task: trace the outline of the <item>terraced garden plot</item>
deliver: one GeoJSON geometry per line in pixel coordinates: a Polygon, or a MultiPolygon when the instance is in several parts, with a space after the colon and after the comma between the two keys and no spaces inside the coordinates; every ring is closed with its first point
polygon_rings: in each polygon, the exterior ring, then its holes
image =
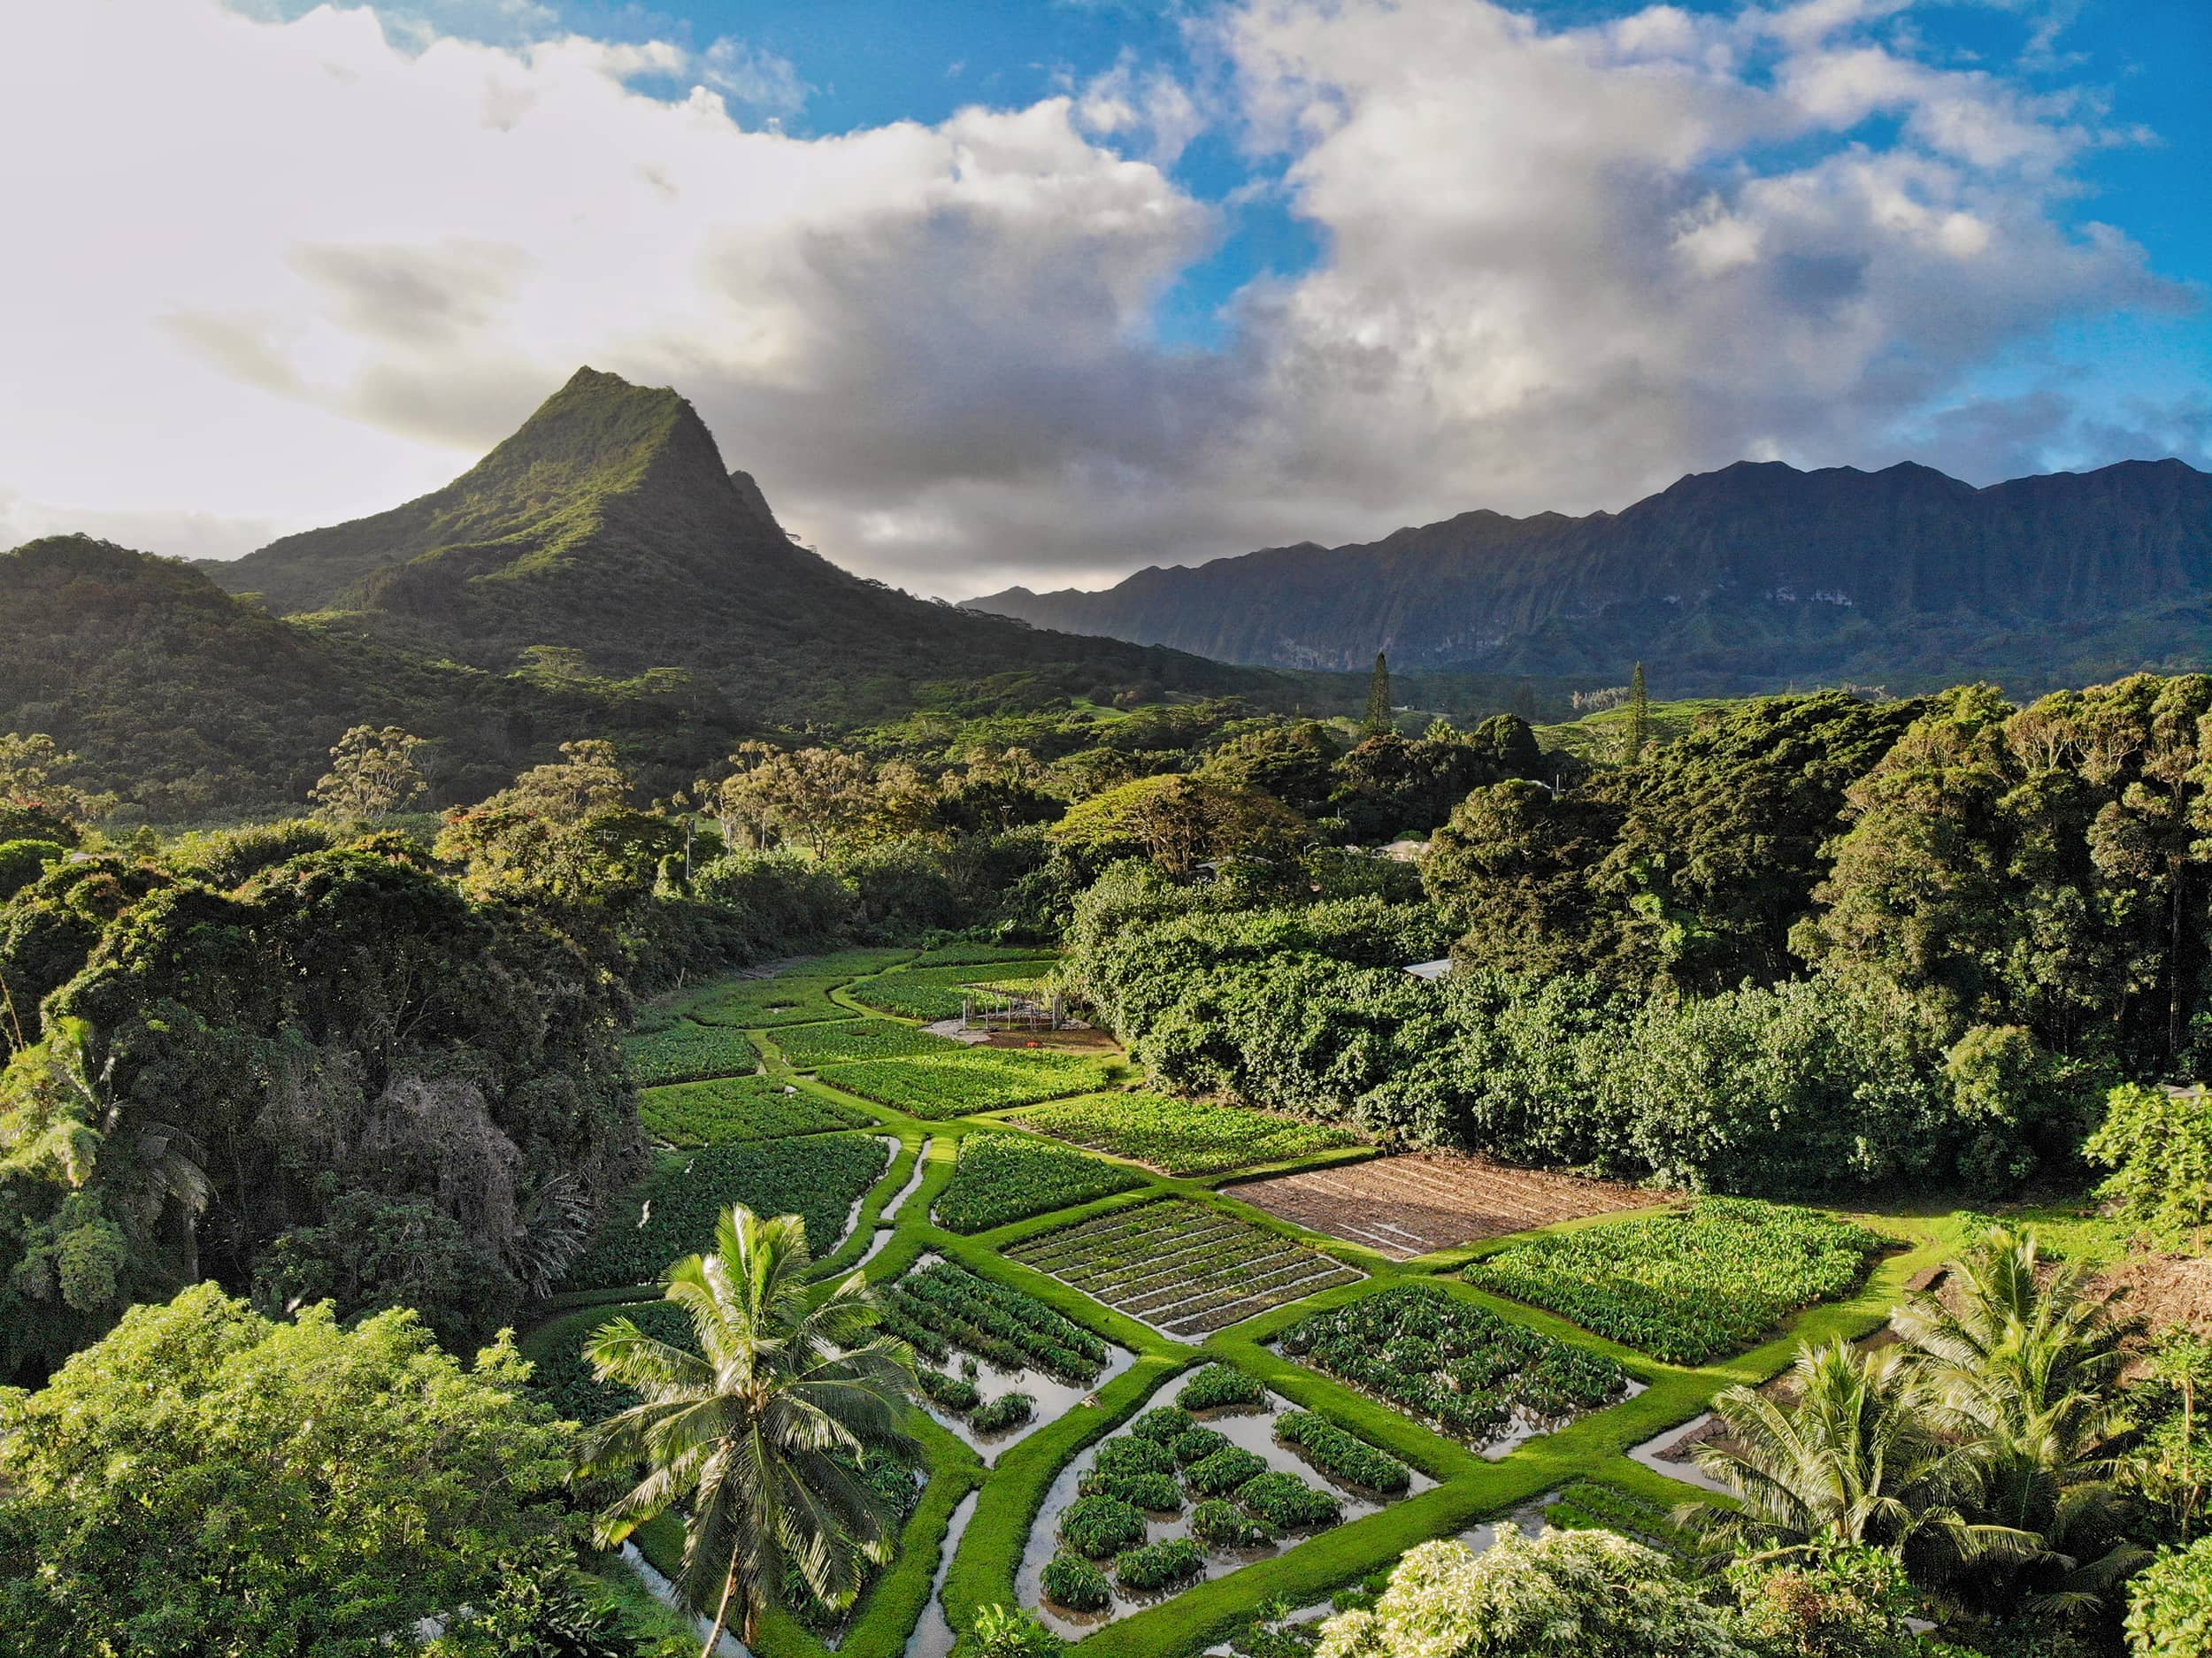
{"type": "Polygon", "coordinates": [[[1043,1271],[1179,1339],[1194,1340],[1271,1309],[1365,1276],[1306,1246],[1185,1199],[1169,1199],[1118,1210],[1026,1240],[1005,1251],[1008,1257],[1043,1271]]]}
{"type": "Polygon", "coordinates": [[[955,1232],[972,1233],[1127,1190],[1144,1183],[1135,1171],[1053,1142],[1013,1133],[971,1133],[962,1141],[954,1177],[935,1201],[935,1216],[940,1224],[955,1232]]]}
{"type": "Polygon", "coordinates": [[[1051,1052],[1004,1049],[953,1044],[949,1053],[864,1061],[825,1069],[818,1073],[823,1080],[860,1096],[919,1117],[940,1119],[1002,1109],[1103,1088],[1111,1078],[1112,1061],[1051,1052]]]}
{"type": "Polygon", "coordinates": [[[1340,1126],[1303,1122],[1245,1108],[1137,1092],[1044,1107],[1015,1119],[1024,1126],[1096,1150],[1136,1161],[1177,1177],[1200,1176],[1363,1144],[1361,1136],[1340,1126]]]}
{"type": "Polygon", "coordinates": [[[1591,1330],[1673,1362],[1699,1365],[1756,1343],[1792,1312],[1851,1292],[1889,1243],[1878,1234],[1813,1209],[1738,1199],[1708,1198],[1686,1211],[1530,1240],[1472,1263],[1463,1275],[1477,1286],[1550,1309],[1591,1330]]]}
{"type": "Polygon", "coordinates": [[[912,965],[917,971],[944,967],[978,965],[1001,966],[1010,963],[1036,963],[1054,960],[1034,946],[1004,946],[972,943],[955,943],[932,948],[915,959],[912,965]]]}
{"type": "Polygon", "coordinates": [[[1662,1195],[1609,1182],[1554,1172],[1511,1168],[1481,1157],[1434,1154],[1409,1154],[1278,1176],[1224,1188],[1229,1194],[1295,1224],[1370,1247],[1394,1260],[1404,1260],[1452,1246],[1602,1213],[1651,1207],[1662,1195]]]}
{"type": "Polygon", "coordinates": [[[961,1015],[965,987],[989,982],[1017,986],[1033,982],[1057,964],[1049,958],[1033,958],[1026,961],[979,963],[903,969],[873,978],[851,986],[853,999],[873,1009],[932,1023],[961,1015]]]}
{"type": "Polygon", "coordinates": [[[836,1133],[712,1147],[685,1156],[671,1156],[635,1190],[636,1209],[619,1204],[594,1242],[569,1270],[565,1288],[602,1288],[652,1281],[675,1260],[711,1247],[718,1217],[735,1202],[765,1215],[799,1214],[805,1223],[810,1249],[818,1259],[829,1255],[850,1224],[853,1208],[886,1170],[894,1143],[874,1135],[836,1133]]]}
{"type": "Polygon", "coordinates": [[[873,1126],[875,1120],[862,1109],[797,1090],[780,1078],[745,1076],[646,1088],[640,1094],[640,1120],[649,1136],[664,1144],[687,1150],[735,1141],[766,1140],[840,1129],[873,1126]]]}
{"type": "MultiPolygon", "coordinates": [[[[1016,1582],[1018,1599],[1060,1634],[1071,1636],[1294,1547],[1308,1537],[1376,1513],[1392,1502],[1433,1488],[1434,1481],[1323,1419],[1296,1409],[1254,1382],[1245,1404],[1228,1409],[1191,1411],[1158,1402],[1070,1462],[1053,1480],[1032,1526],[1016,1582]],[[1326,1443],[1340,1463],[1354,1463],[1379,1485],[1343,1478],[1318,1462],[1307,1441],[1326,1443]]],[[[1156,1401],[1180,1387],[1179,1378],[1164,1384],[1156,1401]]]]}
{"type": "Polygon", "coordinates": [[[1470,1443],[1490,1447],[1517,1441],[1626,1396],[1631,1379],[1618,1362],[1505,1319],[1432,1285],[1413,1285],[1382,1291],[1294,1324],[1280,1337],[1280,1352],[1416,1416],[1470,1443]]]}
{"type": "Polygon", "coordinates": [[[927,1256],[884,1293],[886,1332],[909,1342],[920,1359],[922,1390],[936,1418],[987,1455],[1076,1409],[1088,1393],[1133,1365],[1135,1355],[1099,1337],[1025,1292],[998,1284],[938,1257],[927,1256]]]}
{"type": "Polygon", "coordinates": [[[856,1017],[834,1022],[794,1025],[780,1031],[771,1039],[787,1063],[799,1071],[816,1071],[824,1067],[875,1058],[957,1053],[964,1046],[910,1026],[884,1019],[856,1017]]]}
{"type": "Polygon", "coordinates": [[[698,1024],[738,1028],[770,1028],[804,1022],[849,1017],[852,1010],[830,999],[830,991],[845,982],[849,974],[819,975],[794,973],[764,978],[735,978],[703,986],[672,1005],[672,1010],[698,1024]]]}
{"type": "Polygon", "coordinates": [[[641,1086],[704,1078],[742,1075],[757,1071],[760,1058],[751,1041],[739,1030],[705,1025],[678,1017],[664,1014],[656,1025],[637,1030],[623,1040],[629,1073],[641,1086]]]}

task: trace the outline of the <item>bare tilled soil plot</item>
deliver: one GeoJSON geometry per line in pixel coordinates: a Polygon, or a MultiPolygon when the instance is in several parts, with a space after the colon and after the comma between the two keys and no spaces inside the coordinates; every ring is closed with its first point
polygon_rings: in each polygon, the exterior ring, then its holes
{"type": "Polygon", "coordinates": [[[1447,1247],[1595,1214],[1651,1207],[1664,1194],[1567,1174],[1511,1168],[1480,1157],[1438,1154],[1408,1154],[1257,1180],[1226,1188],[1227,1194],[1280,1217],[1404,1261],[1447,1247]]]}

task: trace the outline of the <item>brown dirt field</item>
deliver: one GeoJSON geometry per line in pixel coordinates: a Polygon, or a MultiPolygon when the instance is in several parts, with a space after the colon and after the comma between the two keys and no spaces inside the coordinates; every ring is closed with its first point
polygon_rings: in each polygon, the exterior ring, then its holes
{"type": "Polygon", "coordinates": [[[1566,1174],[1513,1168],[1481,1157],[1432,1154],[1408,1154],[1257,1180],[1225,1188],[1230,1194],[1290,1221],[1402,1260],[1452,1246],[1586,1216],[1648,1207],[1664,1201],[1664,1194],[1566,1174]]]}
{"type": "Polygon", "coordinates": [[[2212,1256],[2194,1258],[2161,1255],[2132,1255],[2098,1276],[2100,1287],[2126,1292],[2117,1309],[2122,1315],[2141,1317],[2153,1336],[2177,1322],[2189,1326],[2201,1335],[2212,1336],[2212,1256]]]}

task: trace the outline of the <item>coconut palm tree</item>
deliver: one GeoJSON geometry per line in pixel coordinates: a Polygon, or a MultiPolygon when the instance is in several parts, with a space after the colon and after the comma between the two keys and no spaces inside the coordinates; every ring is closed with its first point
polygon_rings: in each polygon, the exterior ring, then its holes
{"type": "Polygon", "coordinates": [[[855,1471],[855,1462],[915,1453],[895,1423],[914,1386],[912,1355],[903,1344],[876,1335],[877,1305],[858,1273],[820,1297],[805,1281],[811,1261],[800,1217],[761,1217],[736,1205],[718,1224],[714,1252],[680,1261],[666,1273],[664,1295],[689,1316],[699,1354],[652,1339],[625,1317],[600,1328],[586,1350],[595,1376],[636,1391],[642,1401],[599,1425],[592,1445],[592,1467],[645,1470],[641,1480],[598,1517],[601,1546],[613,1547],[642,1522],[680,1504],[687,1513],[686,1544],[677,1586],[690,1606],[714,1613],[705,1653],[711,1655],[735,1611],[746,1645],[757,1642],[760,1616],[792,1568],[826,1604],[844,1607],[856,1596],[867,1565],[889,1560],[895,1516],[855,1471]]]}
{"type": "Polygon", "coordinates": [[[1970,1508],[1976,1518],[2035,1536],[2040,1545],[2031,1554],[1986,1561],[1958,1585],[1969,1600],[1989,1608],[2024,1603],[2046,1615],[2088,1606],[2147,1556],[2124,1537],[2113,1477],[2120,1447],[2130,1430],[2118,1393],[2124,1341],[2139,1325],[2117,1314],[2113,1296],[2096,1291],[2081,1264],[2044,1259],[2035,1236],[1993,1226],[1955,1265],[1944,1295],[1916,1294],[1894,1313],[1892,1324],[1917,1359],[1939,1432],[1970,1447],[1978,1477],[1970,1508]]]}
{"type": "Polygon", "coordinates": [[[1865,1355],[1840,1339],[1823,1347],[1802,1347],[1790,1375],[1795,1396],[1786,1402],[1739,1385],[1713,1401],[1725,1434],[1695,1448],[1697,1464],[1739,1500],[1738,1508],[1700,1503],[1687,1504],[1684,1516],[1768,1554],[1783,1554],[1846,1543],[1969,1557],[2021,1546],[2004,1527],[1969,1524],[1957,1505],[1962,1491],[1971,1491],[1974,1470],[1959,1447],[1945,1443],[1932,1430],[1925,1389],[1899,1347],[1865,1355]]]}

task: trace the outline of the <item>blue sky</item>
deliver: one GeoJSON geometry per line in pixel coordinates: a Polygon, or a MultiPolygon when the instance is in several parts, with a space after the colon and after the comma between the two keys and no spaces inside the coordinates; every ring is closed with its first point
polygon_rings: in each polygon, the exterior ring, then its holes
{"type": "Polygon", "coordinates": [[[847,564],[933,594],[1078,582],[1287,541],[1363,540],[1463,510],[1614,510],[1681,475],[1750,456],[1808,466],[1924,461],[1973,481],[2169,454],[2212,466],[2212,4],[2200,0],[89,0],[19,13],[0,60],[0,179],[26,243],[68,252],[0,269],[0,334],[19,395],[0,403],[0,541],[81,525],[156,550],[221,556],[434,488],[514,426],[580,362],[682,390],[798,531],[847,564]]]}

